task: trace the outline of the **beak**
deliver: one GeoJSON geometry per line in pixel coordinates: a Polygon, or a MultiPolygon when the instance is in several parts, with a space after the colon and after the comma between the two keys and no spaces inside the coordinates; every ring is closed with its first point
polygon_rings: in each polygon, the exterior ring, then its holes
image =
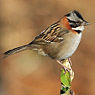
{"type": "Polygon", "coordinates": [[[86,26],[90,24],[90,23],[84,20],[83,25],[86,26]]]}

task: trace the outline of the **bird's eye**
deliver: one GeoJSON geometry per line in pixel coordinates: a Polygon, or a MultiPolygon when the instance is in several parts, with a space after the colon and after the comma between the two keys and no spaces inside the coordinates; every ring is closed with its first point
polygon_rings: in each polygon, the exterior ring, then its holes
{"type": "Polygon", "coordinates": [[[72,22],[70,25],[70,26],[75,28],[80,26],[81,24],[81,22],[79,21],[75,22],[72,22]]]}
{"type": "Polygon", "coordinates": [[[80,26],[81,24],[80,20],[79,22],[78,20],[76,23],[76,26],[80,26]]]}

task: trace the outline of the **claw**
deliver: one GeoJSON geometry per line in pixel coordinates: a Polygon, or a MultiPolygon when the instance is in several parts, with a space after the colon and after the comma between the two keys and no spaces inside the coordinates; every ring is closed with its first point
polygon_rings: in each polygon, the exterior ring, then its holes
{"type": "Polygon", "coordinates": [[[70,72],[71,69],[64,66],[64,72],[65,70],[64,74],[66,74],[66,71],[70,72]]]}

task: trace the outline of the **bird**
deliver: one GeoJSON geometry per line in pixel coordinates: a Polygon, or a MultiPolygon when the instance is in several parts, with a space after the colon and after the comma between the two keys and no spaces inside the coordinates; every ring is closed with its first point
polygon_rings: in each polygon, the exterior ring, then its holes
{"type": "Polygon", "coordinates": [[[3,52],[3,57],[5,58],[13,54],[26,50],[34,50],[38,52],[38,54],[45,56],[51,57],[50,58],[55,60],[60,64],[62,64],[61,60],[62,61],[70,58],[76,50],[81,40],[82,34],[83,29],[84,31],[84,27],[88,25],[90,23],[86,21],[78,11],[74,10],[73,10],[62,17],[57,21],[51,25],[43,31],[32,40],[32,42],[28,43],[28,44],[17,47],[13,49],[9,50],[4,53],[3,52]]]}

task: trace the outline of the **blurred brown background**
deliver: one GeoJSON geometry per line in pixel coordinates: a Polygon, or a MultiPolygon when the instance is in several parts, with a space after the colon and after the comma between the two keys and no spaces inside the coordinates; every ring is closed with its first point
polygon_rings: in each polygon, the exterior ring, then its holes
{"type": "MultiPolygon", "coordinates": [[[[88,27],[84,30],[82,40],[79,46],[79,47],[75,53],[71,58],[73,63],[73,69],[75,73],[75,77],[72,83],[72,88],[77,94],[78,95],[95,95],[95,43],[95,24],[94,26],[95,18],[95,0],[0,0],[0,57],[2,57],[2,53],[8,50],[16,47],[22,45],[26,44],[32,41],[37,34],[38,34],[60,18],[65,14],[75,9],[79,11],[87,21],[91,23],[88,27]]],[[[50,59],[50,58],[39,55],[34,51],[25,51],[11,56],[1,61],[0,68],[0,95],[59,95],[60,89],[60,72],[61,66],[55,61],[50,59]]]]}

